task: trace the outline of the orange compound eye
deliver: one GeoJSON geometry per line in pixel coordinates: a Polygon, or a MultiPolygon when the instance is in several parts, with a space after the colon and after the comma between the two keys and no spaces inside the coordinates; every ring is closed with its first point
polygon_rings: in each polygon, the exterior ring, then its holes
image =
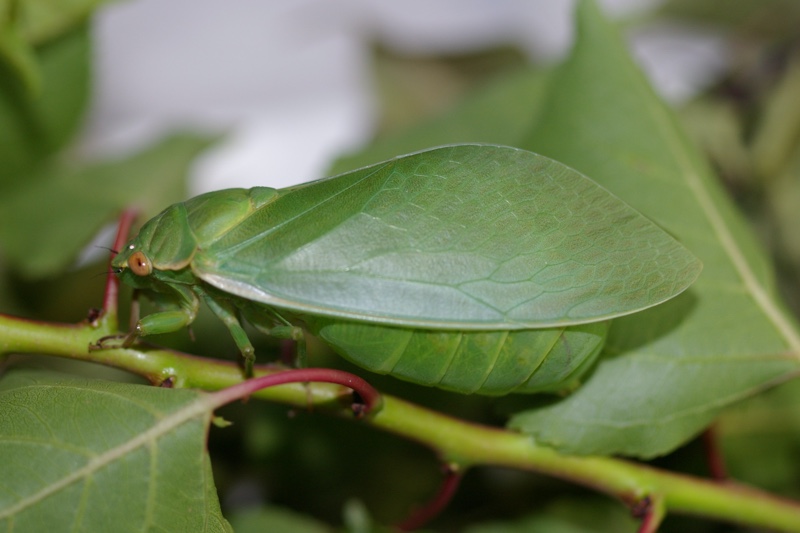
{"type": "Polygon", "coordinates": [[[128,260],[128,266],[132,272],[138,276],[148,276],[152,271],[152,264],[146,255],[142,251],[138,251],[133,253],[128,260]]]}

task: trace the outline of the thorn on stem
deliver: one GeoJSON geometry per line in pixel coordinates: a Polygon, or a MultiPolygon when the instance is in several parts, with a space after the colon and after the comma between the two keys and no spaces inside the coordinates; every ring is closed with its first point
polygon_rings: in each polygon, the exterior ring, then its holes
{"type": "Polygon", "coordinates": [[[96,322],[100,318],[102,314],[102,309],[92,307],[88,311],[86,319],[88,323],[92,324],[96,322]]]}
{"type": "Polygon", "coordinates": [[[651,511],[652,503],[650,496],[646,496],[634,503],[631,507],[631,515],[636,519],[644,519],[648,514],[651,511]]]}
{"type": "Polygon", "coordinates": [[[648,495],[643,498],[635,502],[631,507],[631,512],[633,517],[642,521],[637,533],[656,533],[664,517],[665,509],[662,497],[655,497],[648,495]]]}
{"type": "Polygon", "coordinates": [[[353,390],[352,394],[353,398],[353,401],[351,405],[351,408],[356,419],[362,419],[368,411],[368,407],[365,401],[361,397],[357,390],[353,390]]]}

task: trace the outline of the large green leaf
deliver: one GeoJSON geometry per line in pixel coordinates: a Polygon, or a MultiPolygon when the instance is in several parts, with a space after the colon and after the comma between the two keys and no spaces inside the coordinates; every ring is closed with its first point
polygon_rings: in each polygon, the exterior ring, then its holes
{"type": "Polygon", "coordinates": [[[100,532],[184,531],[201,532],[233,531],[221,514],[205,445],[206,435],[212,414],[202,393],[82,379],[28,370],[11,372],[0,381],[0,504],[0,529],[17,532],[68,531],[100,532]]]}
{"type": "Polygon", "coordinates": [[[134,206],[141,210],[144,216],[151,216],[169,204],[185,197],[184,179],[188,166],[199,152],[209,145],[209,139],[190,135],[179,135],[167,139],[143,152],[122,160],[74,168],[55,166],[44,171],[42,176],[28,181],[12,192],[0,197],[0,247],[10,261],[27,277],[39,277],[52,274],[67,266],[104,223],[110,222],[124,207],[134,206]]]}
{"type": "Polygon", "coordinates": [[[537,441],[573,453],[624,454],[648,457],[668,452],[704,428],[723,407],[800,371],[800,337],[794,324],[777,300],[771,268],[741,217],[735,211],[704,160],[686,138],[669,110],[660,102],[629,57],[623,42],[592,2],[582,2],[578,10],[578,41],[572,54],[558,74],[537,127],[526,147],[564,162],[589,175],[674,235],[704,262],[704,272],[688,292],[656,308],[613,322],[605,357],[587,383],[569,398],[514,416],[511,426],[534,435],[537,441]]]}

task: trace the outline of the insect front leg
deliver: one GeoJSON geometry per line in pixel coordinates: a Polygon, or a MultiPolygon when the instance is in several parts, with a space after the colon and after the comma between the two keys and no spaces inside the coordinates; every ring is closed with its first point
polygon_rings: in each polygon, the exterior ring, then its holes
{"type": "Polygon", "coordinates": [[[138,318],[138,295],[134,297],[134,303],[131,314],[131,328],[128,334],[106,336],[99,339],[93,344],[89,346],[89,351],[120,347],[117,341],[122,338],[121,348],[129,348],[140,337],[150,335],[174,332],[190,325],[195,319],[199,306],[199,301],[196,295],[187,287],[180,285],[171,286],[171,291],[167,293],[153,292],[146,295],[159,307],[168,309],[153,313],[143,318],[138,318]]]}
{"type": "Polygon", "coordinates": [[[135,324],[123,342],[123,347],[130,347],[138,337],[173,332],[189,326],[195,319],[199,306],[199,300],[189,286],[175,285],[170,288],[175,292],[168,294],[155,293],[150,296],[153,301],[160,305],[174,308],[168,310],[156,312],[139,319],[135,324]]]}

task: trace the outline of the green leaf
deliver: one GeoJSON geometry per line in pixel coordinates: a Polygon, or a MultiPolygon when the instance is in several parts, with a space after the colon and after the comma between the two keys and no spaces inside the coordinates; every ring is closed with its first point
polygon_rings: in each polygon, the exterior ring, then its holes
{"type": "Polygon", "coordinates": [[[15,21],[11,16],[0,18],[0,58],[15,75],[16,80],[31,94],[37,94],[41,87],[41,80],[40,73],[33,49],[23,38],[15,21]]]}
{"type": "Polygon", "coordinates": [[[787,497],[799,498],[800,463],[796,460],[800,446],[800,381],[794,380],[745,401],[724,413],[714,425],[720,443],[727,471],[732,478],[770,490],[787,497]]]}
{"type": "Polygon", "coordinates": [[[90,79],[90,60],[91,50],[88,27],[82,26],[35,49],[36,59],[41,77],[41,90],[36,96],[26,93],[8,66],[0,64],[0,166],[3,170],[3,178],[0,182],[0,191],[11,191],[18,183],[28,179],[32,168],[40,164],[65,145],[79,125],[88,99],[90,79]]]}
{"type": "Polygon", "coordinates": [[[703,97],[687,104],[679,110],[680,119],[690,137],[708,156],[718,170],[721,177],[733,184],[742,188],[748,186],[753,174],[753,168],[750,152],[744,141],[744,121],[733,102],[711,97],[703,97]]]}
{"type": "Polygon", "coordinates": [[[629,57],[623,42],[592,2],[582,2],[578,10],[579,39],[572,54],[555,79],[544,113],[527,147],[561,161],[589,175],[675,236],[704,262],[704,270],[697,282],[684,294],[658,307],[613,321],[604,358],[586,384],[570,397],[543,408],[519,414],[512,419],[511,426],[533,435],[537,441],[574,454],[622,454],[649,457],[669,452],[703,429],[722,408],[800,370],[800,337],[794,324],[776,298],[771,267],[748,229],[715,179],[707,163],[685,137],[671,113],[656,96],[629,57]]]}
{"type": "Polygon", "coordinates": [[[206,531],[232,531],[220,512],[205,443],[211,415],[206,396],[198,392],[81,379],[29,370],[9,373],[0,382],[0,471],[0,529],[18,532],[61,531],[206,531]]]}
{"type": "MultiPolygon", "coordinates": [[[[800,282],[800,234],[797,230],[800,225],[800,170],[800,141],[794,146],[794,152],[790,158],[784,171],[772,178],[767,185],[765,197],[769,215],[769,224],[764,228],[772,243],[777,260],[782,267],[783,282],[790,287],[797,287],[800,282]]],[[[786,295],[792,308],[796,312],[800,311],[800,291],[794,290],[787,290],[786,295]]]]}
{"type": "Polygon", "coordinates": [[[14,4],[19,13],[19,24],[26,41],[32,44],[37,45],[58,37],[68,32],[73,28],[85,22],[97,8],[110,2],[106,0],[4,0],[8,3],[14,4]]]}
{"type": "Polygon", "coordinates": [[[0,23],[7,26],[12,24],[18,28],[20,34],[25,42],[32,45],[38,45],[69,32],[74,28],[83,24],[98,7],[109,2],[105,0],[0,0],[0,23]]]}
{"type": "MultiPolygon", "coordinates": [[[[34,48],[72,32],[78,27],[82,26],[96,8],[107,1],[104,0],[0,0],[0,57],[10,68],[10,72],[31,97],[38,96],[41,88],[42,76],[34,48]]],[[[67,87],[62,81],[60,88],[67,87]]]]}
{"type": "Polygon", "coordinates": [[[7,257],[25,276],[33,278],[50,275],[66,267],[104,224],[112,220],[124,207],[137,206],[145,217],[151,216],[168,205],[185,197],[184,179],[189,165],[198,153],[209,145],[210,139],[189,135],[177,135],[127,159],[77,168],[51,167],[36,179],[27,182],[16,190],[0,198],[0,246],[7,257]]]}
{"type": "Polygon", "coordinates": [[[797,96],[800,91],[800,54],[795,53],[789,62],[783,76],[767,99],[757,127],[753,133],[752,154],[755,168],[761,178],[765,180],[773,179],[785,169],[800,138],[800,102],[797,96]]]}

